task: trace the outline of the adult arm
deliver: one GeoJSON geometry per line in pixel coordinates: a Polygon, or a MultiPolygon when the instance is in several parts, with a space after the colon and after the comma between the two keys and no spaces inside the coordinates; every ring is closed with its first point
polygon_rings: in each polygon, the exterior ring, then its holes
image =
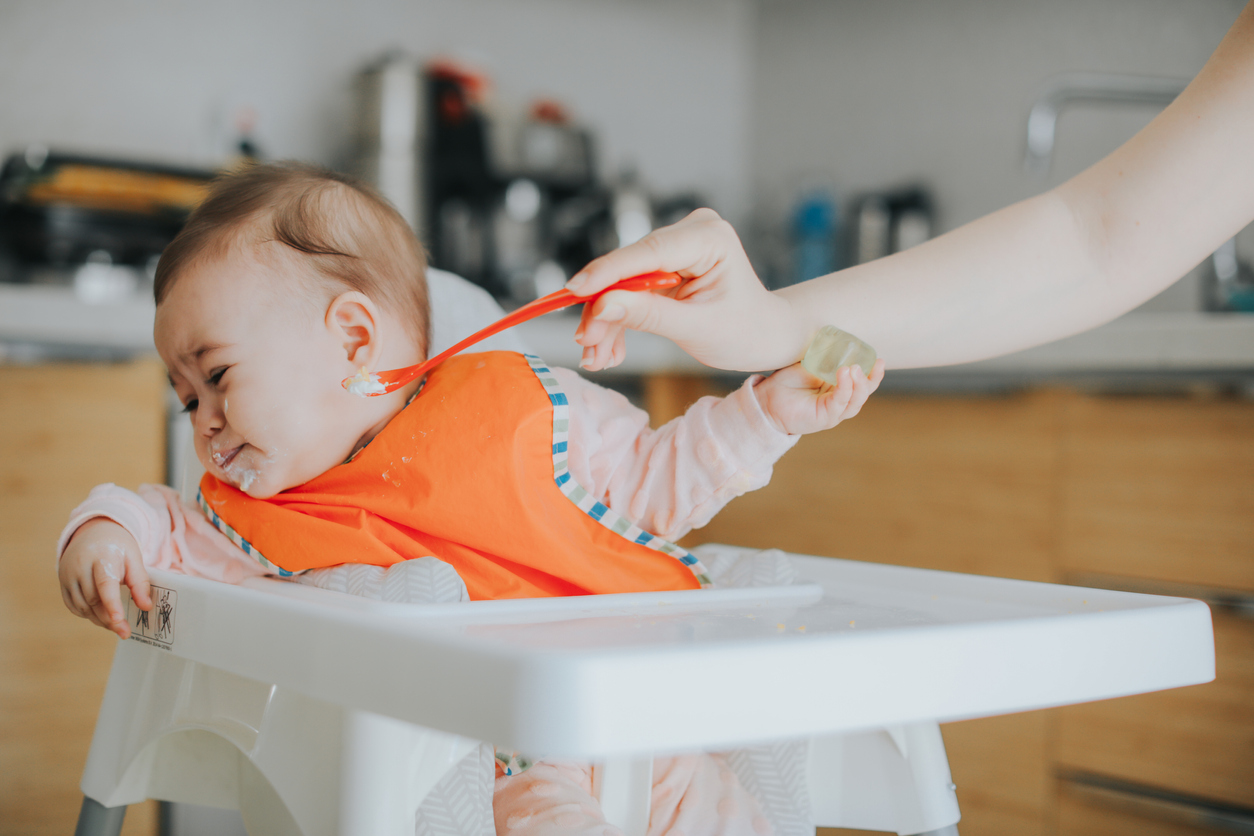
{"type": "Polygon", "coordinates": [[[586,311],[579,342],[586,346],[584,367],[601,369],[622,359],[622,326],[667,335],[700,361],[716,367],[746,370],[781,367],[798,360],[815,329],[832,323],[865,339],[896,369],[976,361],[1062,338],[1107,322],[1164,289],[1254,218],[1254,6],[1245,8],[1210,60],[1180,96],[1139,133],[1103,160],[1052,190],[979,219],[910,250],[771,293],[761,287],[731,227],[707,209],[595,261],[572,279],[571,290],[586,295],[621,278],[651,270],[671,270],[693,279],[670,298],[612,291],[586,311]]]}

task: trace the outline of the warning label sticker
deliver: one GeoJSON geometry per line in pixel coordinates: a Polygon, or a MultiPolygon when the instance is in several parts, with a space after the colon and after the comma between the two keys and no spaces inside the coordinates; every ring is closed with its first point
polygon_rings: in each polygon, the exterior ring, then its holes
{"type": "Polygon", "coordinates": [[[177,603],[177,591],[156,586],[150,586],[154,606],[148,611],[141,610],[131,599],[127,601],[127,614],[132,630],[130,639],[169,650],[174,640],[175,618],[177,603]]]}

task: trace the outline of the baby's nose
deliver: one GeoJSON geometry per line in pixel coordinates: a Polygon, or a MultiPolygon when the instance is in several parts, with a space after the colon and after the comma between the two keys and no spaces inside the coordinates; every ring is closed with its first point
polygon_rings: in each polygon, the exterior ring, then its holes
{"type": "Polygon", "coordinates": [[[202,404],[196,411],[194,419],[194,428],[199,434],[209,437],[215,435],[223,429],[226,423],[224,412],[211,404],[202,404]]]}

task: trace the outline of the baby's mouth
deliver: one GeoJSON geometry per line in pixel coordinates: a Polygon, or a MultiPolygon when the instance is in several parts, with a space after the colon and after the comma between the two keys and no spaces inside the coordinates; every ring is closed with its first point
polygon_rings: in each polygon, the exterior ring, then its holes
{"type": "Polygon", "coordinates": [[[211,457],[213,461],[221,470],[225,471],[243,448],[243,444],[225,452],[217,451],[212,452],[211,457]]]}

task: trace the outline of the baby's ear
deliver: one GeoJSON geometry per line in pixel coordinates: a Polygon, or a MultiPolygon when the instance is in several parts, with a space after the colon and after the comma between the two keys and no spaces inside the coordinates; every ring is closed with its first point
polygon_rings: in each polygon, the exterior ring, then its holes
{"type": "Polygon", "coordinates": [[[356,290],[340,294],[331,301],[326,314],[325,324],[335,340],[343,347],[347,361],[355,367],[374,368],[381,348],[378,309],[368,297],[356,290]]]}

